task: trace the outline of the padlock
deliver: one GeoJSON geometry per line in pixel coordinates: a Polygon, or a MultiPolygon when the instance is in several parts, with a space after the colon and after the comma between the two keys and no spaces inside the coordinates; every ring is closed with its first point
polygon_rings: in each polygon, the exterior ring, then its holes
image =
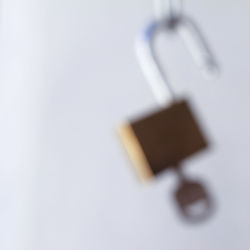
{"type": "Polygon", "coordinates": [[[210,73],[214,73],[218,72],[217,64],[214,58],[196,24],[190,18],[185,15],[171,15],[174,13],[170,13],[165,17],[158,17],[150,23],[139,37],[136,44],[136,52],[141,67],[151,86],[153,92],[160,107],[154,110],[127,122],[119,128],[119,134],[134,164],[141,179],[148,180],[171,168],[179,178],[179,185],[175,193],[175,199],[179,209],[184,218],[193,221],[203,220],[212,211],[211,201],[206,190],[201,183],[190,181],[184,176],[181,166],[184,160],[207,148],[208,144],[189,103],[186,99],[177,98],[171,88],[164,72],[158,59],[153,45],[159,32],[167,30],[177,31],[184,39],[195,60],[199,65],[203,72],[210,73]]]}
{"type": "Polygon", "coordinates": [[[182,16],[179,18],[174,18],[174,25],[171,25],[171,19],[157,19],[150,23],[138,38],[136,45],[136,52],[138,60],[143,72],[150,84],[157,101],[160,105],[159,109],[140,117],[132,120],[123,125],[119,130],[123,142],[141,178],[145,180],[149,179],[159,174],[164,170],[179,164],[189,157],[206,148],[208,144],[193,113],[187,100],[181,100],[175,97],[175,96],[158,59],[156,53],[154,46],[155,38],[161,31],[170,30],[182,31],[181,35],[185,36],[187,44],[194,56],[195,60],[203,70],[213,73],[217,71],[217,66],[216,62],[196,24],[189,18],[182,16]]]}
{"type": "Polygon", "coordinates": [[[120,135],[125,146],[142,180],[147,180],[159,174],[166,169],[177,165],[187,158],[207,147],[207,141],[200,128],[187,101],[185,100],[180,100],[174,102],[170,105],[150,113],[142,117],[136,119],[120,127],[120,135]]]}

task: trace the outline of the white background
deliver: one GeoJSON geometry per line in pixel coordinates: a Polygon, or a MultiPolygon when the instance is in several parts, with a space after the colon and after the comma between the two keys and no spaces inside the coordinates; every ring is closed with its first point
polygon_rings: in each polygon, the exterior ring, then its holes
{"type": "Polygon", "coordinates": [[[1,61],[0,118],[0,250],[76,250],[80,249],[99,250],[182,250],[186,249],[201,250],[250,250],[249,222],[250,200],[250,118],[249,114],[250,70],[250,2],[246,0],[212,0],[208,1],[186,0],[186,10],[199,22],[210,42],[221,66],[221,77],[217,80],[204,81],[179,39],[162,39],[158,47],[170,73],[170,78],[177,94],[189,96],[200,115],[213,147],[207,152],[186,162],[186,170],[190,176],[201,178],[206,182],[217,203],[217,211],[208,222],[197,225],[188,225],[180,219],[172,202],[172,192],[176,185],[173,175],[167,173],[148,186],[141,185],[136,178],[116,135],[116,126],[126,118],[156,106],[155,101],[136,62],[133,49],[134,36],[152,16],[152,1],[138,0],[117,1],[113,0],[92,1],[74,0],[1,0],[1,61]]]}

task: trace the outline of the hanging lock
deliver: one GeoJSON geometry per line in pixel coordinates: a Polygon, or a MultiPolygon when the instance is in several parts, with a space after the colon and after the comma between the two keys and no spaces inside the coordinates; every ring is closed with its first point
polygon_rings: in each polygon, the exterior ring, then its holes
{"type": "MultiPolygon", "coordinates": [[[[158,175],[167,169],[173,169],[177,172],[179,177],[180,170],[179,166],[183,161],[202,150],[206,149],[208,145],[207,141],[187,100],[176,98],[172,90],[155,52],[154,45],[155,39],[161,31],[176,31],[183,38],[195,61],[204,73],[215,74],[218,70],[217,64],[201,33],[195,23],[189,18],[181,14],[178,15],[173,15],[167,18],[157,18],[151,23],[147,27],[137,41],[136,45],[136,49],[138,60],[144,74],[148,80],[155,96],[161,108],[131,120],[120,127],[119,133],[128,153],[136,168],[138,173],[142,180],[148,180],[158,175]]],[[[175,194],[175,196],[178,206],[184,217],[191,219],[200,218],[201,214],[205,214],[210,208],[210,200],[204,187],[197,182],[187,181],[187,178],[181,178],[180,184],[175,194]],[[192,214],[190,207],[202,200],[204,205],[204,213],[192,214]]]]}
{"type": "Polygon", "coordinates": [[[217,65],[212,54],[198,28],[190,18],[182,16],[175,18],[175,25],[170,19],[158,19],[149,24],[139,37],[136,44],[136,49],[138,60],[144,74],[149,81],[152,90],[160,106],[157,110],[139,118],[134,119],[120,127],[120,135],[130,156],[136,167],[141,178],[144,180],[148,179],[160,173],[167,168],[172,167],[201,150],[207,148],[207,142],[193,113],[187,100],[177,99],[174,94],[156,55],[154,47],[155,38],[163,31],[175,31],[179,33],[186,43],[198,66],[204,71],[210,73],[215,73],[217,70],[217,65]]]}

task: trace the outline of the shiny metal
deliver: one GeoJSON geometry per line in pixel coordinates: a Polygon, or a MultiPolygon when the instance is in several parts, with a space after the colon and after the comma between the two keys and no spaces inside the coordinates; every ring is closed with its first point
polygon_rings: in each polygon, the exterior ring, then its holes
{"type": "Polygon", "coordinates": [[[218,65],[204,37],[195,22],[190,18],[182,14],[173,19],[169,18],[155,19],[145,28],[136,41],[136,52],[139,63],[145,76],[148,80],[151,86],[153,92],[159,104],[165,106],[169,101],[174,99],[174,94],[166,75],[156,54],[155,45],[155,41],[159,34],[163,32],[176,32],[184,41],[194,60],[194,61],[205,75],[214,76],[218,71],[218,65]]]}

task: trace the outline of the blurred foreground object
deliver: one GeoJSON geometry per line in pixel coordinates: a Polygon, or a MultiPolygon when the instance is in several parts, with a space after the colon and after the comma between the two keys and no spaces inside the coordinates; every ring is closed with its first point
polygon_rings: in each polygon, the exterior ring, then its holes
{"type": "Polygon", "coordinates": [[[204,73],[214,75],[218,70],[217,64],[206,42],[196,24],[196,23],[182,13],[182,2],[179,0],[174,1],[168,0],[167,14],[158,10],[164,10],[163,5],[163,1],[156,1],[156,18],[150,23],[139,37],[136,44],[136,50],[139,63],[145,75],[149,82],[156,99],[160,106],[156,111],[150,113],[143,117],[129,122],[122,126],[119,131],[120,135],[129,155],[137,170],[141,179],[148,180],[168,169],[173,169],[179,177],[180,183],[175,193],[175,197],[180,211],[184,217],[189,221],[199,221],[205,219],[211,210],[211,200],[204,187],[198,182],[189,180],[184,176],[180,167],[181,163],[187,158],[207,148],[208,144],[190,107],[186,100],[176,98],[156,55],[154,45],[155,40],[161,31],[177,32],[184,40],[195,61],[204,73]],[[195,206],[195,204],[202,204],[202,206],[195,206]]]}

